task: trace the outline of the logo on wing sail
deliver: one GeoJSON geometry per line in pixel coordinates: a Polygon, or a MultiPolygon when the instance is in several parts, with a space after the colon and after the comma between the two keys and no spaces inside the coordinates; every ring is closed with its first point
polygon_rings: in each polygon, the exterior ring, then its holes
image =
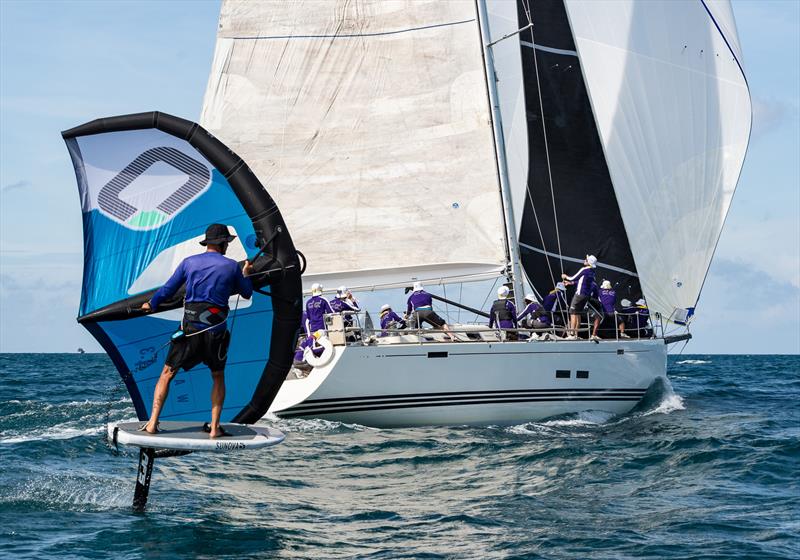
{"type": "Polygon", "coordinates": [[[208,166],[173,147],[163,146],[148,149],[138,156],[100,189],[97,200],[99,209],[103,214],[130,229],[147,230],[159,227],[171,220],[200,195],[208,189],[211,183],[212,174],[208,166]]]}

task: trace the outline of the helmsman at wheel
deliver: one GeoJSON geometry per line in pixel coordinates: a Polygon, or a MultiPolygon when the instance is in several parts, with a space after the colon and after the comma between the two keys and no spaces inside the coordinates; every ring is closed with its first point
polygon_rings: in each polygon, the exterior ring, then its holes
{"type": "Polygon", "coordinates": [[[236,261],[224,256],[229,245],[235,238],[224,224],[210,224],[206,230],[205,237],[199,244],[207,247],[206,252],[188,257],[181,262],[171,277],[141,309],[148,311],[157,311],[159,304],[173,296],[181,286],[185,284],[184,314],[181,331],[173,336],[163,370],[155,389],[151,417],[142,430],[152,433],[158,432],[158,419],[167,396],[170,384],[179,369],[189,370],[202,362],[210,368],[213,381],[211,396],[211,422],[207,429],[211,438],[228,435],[219,424],[225,396],[224,371],[231,334],[227,331],[228,301],[232,295],[238,294],[248,300],[254,291],[249,276],[254,268],[247,260],[241,270],[236,261]]]}

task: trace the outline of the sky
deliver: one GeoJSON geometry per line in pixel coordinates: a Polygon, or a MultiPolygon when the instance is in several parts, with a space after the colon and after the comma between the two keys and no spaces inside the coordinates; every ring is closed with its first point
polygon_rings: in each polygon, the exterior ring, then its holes
{"type": "MultiPolygon", "coordinates": [[[[80,298],[82,267],[81,213],[72,165],[59,132],[98,117],[155,110],[198,121],[213,53],[219,8],[218,1],[52,2],[0,0],[0,352],[73,352],[79,347],[98,352],[101,348],[75,320],[80,298]]],[[[754,122],[750,146],[737,191],[701,297],[686,353],[800,353],[800,0],[733,0],[752,98],[754,122]]]]}

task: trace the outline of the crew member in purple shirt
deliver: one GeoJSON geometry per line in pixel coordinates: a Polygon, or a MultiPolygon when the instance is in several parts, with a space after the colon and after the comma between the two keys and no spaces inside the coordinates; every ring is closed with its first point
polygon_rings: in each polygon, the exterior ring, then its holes
{"type": "Polygon", "coordinates": [[[553,290],[550,291],[543,299],[542,305],[550,320],[553,325],[557,324],[561,325],[564,323],[563,316],[563,312],[567,310],[566,293],[566,287],[563,282],[558,282],[553,290]]]}
{"type": "Polygon", "coordinates": [[[157,433],[159,416],[168,394],[169,385],[179,369],[189,370],[202,362],[210,368],[213,381],[211,396],[211,423],[204,426],[212,438],[228,435],[219,423],[225,397],[224,371],[230,337],[226,321],[229,310],[228,301],[232,295],[238,294],[248,300],[254,291],[249,276],[254,269],[248,260],[240,270],[237,262],[224,256],[230,242],[235,239],[224,224],[211,224],[206,230],[204,239],[199,243],[207,248],[206,252],[188,257],[181,262],[171,277],[141,308],[146,311],[157,311],[160,304],[173,296],[181,286],[185,284],[184,311],[181,334],[173,337],[163,370],[156,386],[150,419],[141,429],[149,433],[157,433]]]}
{"type": "Polygon", "coordinates": [[[547,312],[542,305],[540,305],[533,294],[527,294],[524,299],[526,306],[522,312],[517,318],[518,324],[523,327],[535,329],[548,328],[551,326],[551,320],[547,312]]]}
{"type": "Polygon", "coordinates": [[[382,330],[380,334],[381,337],[390,335],[387,330],[401,330],[407,327],[406,321],[393,311],[388,304],[384,304],[380,310],[380,324],[382,330]]]}
{"type": "Polygon", "coordinates": [[[352,313],[361,312],[357,302],[350,291],[344,286],[340,286],[337,290],[336,297],[329,302],[330,306],[334,312],[343,314],[344,327],[348,328],[353,326],[353,318],[352,313]]]}
{"type": "Polygon", "coordinates": [[[322,296],[323,290],[322,285],[318,283],[314,283],[311,289],[312,297],[306,302],[306,332],[310,337],[315,331],[325,330],[324,316],[327,314],[332,314],[333,310],[329,302],[322,296]]]}
{"type": "Polygon", "coordinates": [[[574,340],[578,338],[577,334],[580,321],[580,316],[587,304],[592,292],[592,287],[595,282],[595,276],[594,269],[596,266],[597,260],[594,255],[587,255],[584,262],[584,266],[571,276],[564,274],[560,275],[567,285],[576,285],[576,290],[570,305],[569,311],[570,315],[570,325],[567,339],[574,340]]]}
{"type": "Polygon", "coordinates": [[[454,339],[453,335],[445,321],[437,314],[433,311],[431,295],[424,290],[421,282],[415,282],[413,286],[413,291],[408,298],[406,315],[412,319],[412,328],[421,328],[423,321],[438,329],[443,329],[452,341],[454,339]]]}
{"type": "MultiPolygon", "coordinates": [[[[616,292],[613,288],[609,280],[604,280],[601,285],[598,291],[598,298],[601,304],[605,316],[602,320],[599,316],[595,318],[593,333],[592,338],[597,340],[598,336],[598,330],[601,325],[601,323],[606,324],[613,321],[616,299],[616,292]]],[[[605,333],[606,328],[605,325],[603,328],[605,333]]]]}
{"type": "MultiPolygon", "coordinates": [[[[508,298],[510,291],[507,286],[501,286],[498,290],[498,299],[493,302],[490,312],[489,323],[489,328],[495,327],[502,329],[516,329],[517,325],[516,308],[513,301],[508,298]]],[[[509,340],[518,340],[518,334],[516,331],[506,332],[506,338],[509,340]]]]}

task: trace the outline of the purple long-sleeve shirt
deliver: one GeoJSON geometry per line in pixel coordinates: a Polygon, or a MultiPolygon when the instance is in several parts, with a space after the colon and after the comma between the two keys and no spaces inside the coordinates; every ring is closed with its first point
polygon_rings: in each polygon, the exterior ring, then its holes
{"type": "Polygon", "coordinates": [[[250,279],[243,276],[237,262],[214,251],[210,251],[188,257],[182,261],[169,279],[154,295],[150,301],[151,308],[155,310],[164,301],[172,297],[182,285],[186,286],[185,302],[205,302],[212,303],[224,308],[228,308],[228,301],[231,295],[239,294],[247,300],[252,296],[253,288],[250,279]]]}
{"type": "Polygon", "coordinates": [[[407,325],[405,321],[396,313],[392,309],[387,312],[380,315],[380,320],[381,330],[380,336],[385,336],[388,334],[385,330],[389,328],[400,329],[404,329],[407,325]]]}
{"type": "Polygon", "coordinates": [[[604,311],[607,315],[613,315],[615,306],[616,298],[616,294],[615,290],[611,289],[605,289],[601,288],[599,291],[599,299],[603,307],[604,311]]]}
{"type": "Polygon", "coordinates": [[[334,312],[344,312],[348,311],[357,312],[361,309],[356,305],[355,305],[350,301],[344,298],[334,297],[329,303],[334,312]]]}
{"type": "Polygon", "coordinates": [[[430,294],[423,290],[413,292],[409,297],[407,304],[407,315],[410,315],[414,310],[421,309],[432,309],[432,298],[430,294]]]}
{"type": "Polygon", "coordinates": [[[544,311],[543,307],[537,302],[532,302],[527,305],[520,315],[517,318],[517,322],[522,321],[525,317],[530,315],[532,319],[538,319],[541,323],[550,324],[550,319],[549,315],[539,313],[540,310],[544,311]],[[537,312],[540,316],[537,318],[537,312]]]}
{"type": "Polygon", "coordinates": [[[308,335],[319,330],[324,330],[325,326],[324,321],[324,315],[334,312],[327,300],[321,296],[312,296],[306,304],[306,315],[307,319],[305,324],[308,335]]]}
{"type": "Polygon", "coordinates": [[[559,308],[563,310],[567,308],[566,299],[563,292],[556,290],[552,290],[543,300],[543,306],[546,312],[551,313],[555,313],[559,308]]]}
{"type": "Polygon", "coordinates": [[[593,268],[589,266],[584,266],[572,276],[565,279],[571,282],[577,282],[576,289],[576,293],[585,296],[590,296],[592,290],[592,286],[595,282],[595,273],[593,268]]]}
{"type": "Polygon", "coordinates": [[[516,328],[517,326],[516,307],[512,300],[508,299],[503,300],[496,300],[493,304],[490,314],[489,323],[489,328],[493,328],[496,324],[500,328],[516,328]],[[503,314],[499,314],[502,310],[503,314]]]}

